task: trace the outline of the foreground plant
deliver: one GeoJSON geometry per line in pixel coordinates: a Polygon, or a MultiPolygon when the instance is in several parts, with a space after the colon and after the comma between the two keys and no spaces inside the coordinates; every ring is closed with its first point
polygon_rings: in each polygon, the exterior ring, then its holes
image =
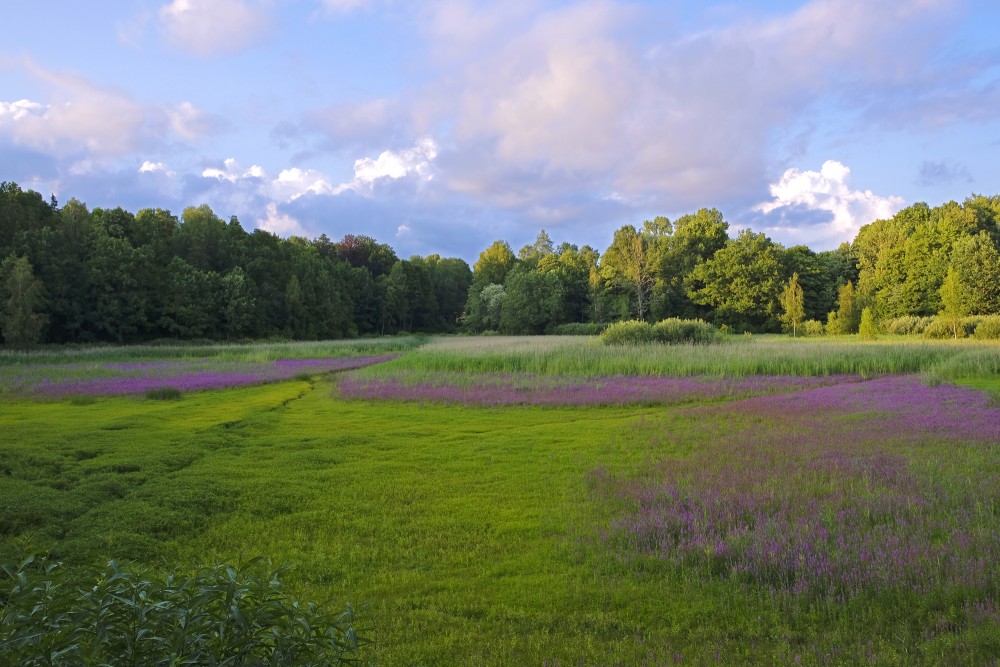
{"type": "Polygon", "coordinates": [[[189,575],[157,576],[110,562],[105,569],[70,570],[43,558],[29,557],[17,566],[4,566],[0,597],[0,663],[15,665],[337,665],[358,663],[369,640],[357,633],[352,607],[336,613],[314,603],[292,600],[282,588],[282,571],[257,558],[237,567],[222,565],[201,568],[189,575]]]}

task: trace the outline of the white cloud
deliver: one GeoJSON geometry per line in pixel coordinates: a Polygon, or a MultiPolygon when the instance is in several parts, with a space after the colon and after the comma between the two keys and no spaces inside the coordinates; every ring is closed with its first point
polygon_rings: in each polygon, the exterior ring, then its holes
{"type": "Polygon", "coordinates": [[[418,183],[430,181],[433,177],[431,162],[438,156],[438,146],[431,137],[423,137],[411,148],[397,152],[389,150],[383,151],[376,159],[362,158],[355,161],[354,166],[355,177],[352,181],[341,184],[332,190],[335,195],[351,189],[360,194],[371,194],[377,182],[385,180],[397,180],[409,177],[415,177],[418,183]]]}
{"type": "Polygon", "coordinates": [[[5,120],[14,121],[20,121],[32,115],[37,116],[44,115],[45,108],[42,104],[25,99],[9,103],[5,102],[0,102],[0,123],[5,120]]]}
{"type": "Polygon", "coordinates": [[[168,176],[174,176],[175,172],[171,170],[162,162],[153,162],[148,160],[143,162],[138,171],[140,174],[147,174],[162,173],[168,176]]]}
{"type": "Polygon", "coordinates": [[[755,210],[768,215],[777,213],[783,224],[771,228],[767,231],[780,231],[792,236],[801,235],[804,239],[820,239],[828,244],[833,241],[850,241],[862,226],[875,220],[889,218],[904,206],[905,202],[902,198],[894,196],[883,197],[868,190],[852,190],[851,185],[851,170],[838,161],[829,160],[824,163],[819,171],[802,171],[796,168],[787,169],[780,180],[769,187],[773,200],[756,205],[755,210]],[[803,212],[828,212],[827,220],[819,223],[813,222],[799,228],[787,222],[803,212]]]}
{"type": "Polygon", "coordinates": [[[412,235],[412,228],[408,225],[404,223],[398,226],[395,234],[396,238],[403,238],[412,235]]]}
{"type": "Polygon", "coordinates": [[[224,160],[222,168],[214,167],[205,168],[202,173],[203,178],[211,178],[232,183],[243,180],[254,179],[258,180],[267,178],[266,172],[259,165],[253,165],[247,169],[243,169],[234,158],[228,158],[224,160]]]}
{"type": "Polygon", "coordinates": [[[336,194],[335,189],[324,174],[314,170],[295,168],[282,170],[271,186],[275,195],[287,201],[292,201],[306,194],[336,194]]]}
{"type": "Polygon", "coordinates": [[[277,204],[272,202],[266,206],[266,216],[257,220],[257,226],[262,229],[269,231],[280,236],[287,236],[291,235],[304,236],[306,233],[299,221],[293,217],[279,212],[277,208],[277,204]]]}
{"type": "Polygon", "coordinates": [[[446,0],[425,14],[425,31],[440,62],[441,79],[409,105],[419,127],[453,126],[456,147],[438,173],[447,187],[501,206],[576,193],[616,191],[627,197],[654,196],[658,205],[676,209],[756,196],[768,185],[762,175],[777,132],[794,120],[807,127],[814,114],[823,114],[821,102],[869,104],[921,75],[944,36],[938,29],[953,0],[813,0],[779,18],[753,18],[752,9],[730,15],[741,17],[723,26],[684,35],[669,10],[657,5],[600,0],[540,6],[538,2],[492,4],[466,0],[446,0]],[[527,180],[538,196],[510,196],[527,180]]]}
{"type": "Polygon", "coordinates": [[[174,0],[160,10],[159,16],[169,41],[182,50],[206,57],[243,50],[267,32],[269,21],[268,13],[259,5],[241,0],[174,0]]]}
{"type": "Polygon", "coordinates": [[[218,122],[189,103],[183,103],[175,107],[141,103],[122,91],[98,85],[75,73],[51,71],[38,65],[30,59],[21,59],[20,64],[26,73],[48,88],[48,100],[44,102],[24,99],[12,102],[0,102],[0,136],[6,135],[15,143],[55,156],[78,156],[85,153],[91,159],[115,158],[163,144],[173,136],[192,141],[215,128],[218,122]]]}

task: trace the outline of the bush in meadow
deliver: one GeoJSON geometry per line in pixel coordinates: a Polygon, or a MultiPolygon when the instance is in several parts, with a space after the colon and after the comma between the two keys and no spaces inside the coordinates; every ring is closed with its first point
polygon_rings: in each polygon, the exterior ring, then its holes
{"type": "Polygon", "coordinates": [[[859,336],[865,340],[874,340],[877,336],[877,328],[875,323],[874,316],[870,308],[864,308],[861,314],[861,318],[859,328],[859,336]]]}
{"type": "MultiPolygon", "coordinates": [[[[945,339],[954,338],[956,334],[956,330],[951,319],[940,317],[935,317],[931,323],[925,328],[923,333],[924,337],[932,339],[945,339]]],[[[960,320],[957,329],[957,337],[964,338],[973,335],[982,319],[978,317],[965,317],[960,320]]]]}
{"type": "Polygon", "coordinates": [[[315,604],[293,600],[282,590],[282,571],[257,558],[239,567],[221,565],[201,568],[187,576],[155,576],[110,562],[106,568],[71,570],[44,559],[29,557],[18,565],[0,567],[0,663],[19,666],[50,665],[338,665],[355,663],[370,641],[357,633],[353,609],[333,611],[315,604]]]}
{"type": "Polygon", "coordinates": [[[802,325],[802,332],[805,337],[815,337],[824,335],[825,331],[825,326],[820,320],[807,320],[802,325]]]}
{"type": "Polygon", "coordinates": [[[881,324],[881,330],[887,334],[894,335],[919,335],[923,334],[928,326],[934,321],[934,317],[904,316],[884,321],[881,324]]]}
{"type": "Polygon", "coordinates": [[[601,335],[601,340],[608,345],[628,345],[653,342],[653,332],[652,327],[648,322],[637,320],[628,320],[610,324],[601,335]]]}
{"type": "Polygon", "coordinates": [[[653,339],[657,342],[669,344],[680,344],[684,343],[707,344],[719,342],[724,338],[722,332],[714,326],[700,319],[690,320],[685,320],[677,318],[669,318],[659,322],[652,327],[653,339]]]}
{"type": "Polygon", "coordinates": [[[976,327],[974,333],[976,339],[981,340],[1000,340],[1000,316],[995,315],[982,318],[976,327]]]}

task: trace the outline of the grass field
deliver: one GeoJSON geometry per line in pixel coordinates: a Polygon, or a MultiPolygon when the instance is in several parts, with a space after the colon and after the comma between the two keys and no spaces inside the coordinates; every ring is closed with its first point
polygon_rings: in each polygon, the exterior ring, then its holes
{"type": "MultiPolygon", "coordinates": [[[[384,665],[495,664],[995,664],[1000,638],[1000,408],[983,390],[996,390],[1000,347],[971,343],[741,341],[711,348],[612,349],[580,339],[457,339],[353,348],[332,346],[327,355],[403,353],[396,360],[358,370],[226,390],[185,392],[180,400],[145,400],[142,395],[40,400],[6,394],[0,401],[0,562],[42,549],[71,564],[101,563],[112,557],[167,569],[264,555],[292,567],[286,583],[305,599],[353,603],[374,628],[371,658],[384,665]],[[555,384],[614,375],[740,377],[757,374],[832,377],[826,382],[698,396],[681,404],[646,399],[635,405],[474,405],[428,399],[380,400],[343,398],[335,386],[341,378],[466,386],[491,373],[533,374],[555,384]]],[[[9,361],[0,374],[69,363],[100,364],[157,359],[159,350],[111,350],[66,357],[61,352],[9,361]]],[[[225,358],[319,358],[326,348],[318,343],[306,349],[227,349],[225,358]]]]}

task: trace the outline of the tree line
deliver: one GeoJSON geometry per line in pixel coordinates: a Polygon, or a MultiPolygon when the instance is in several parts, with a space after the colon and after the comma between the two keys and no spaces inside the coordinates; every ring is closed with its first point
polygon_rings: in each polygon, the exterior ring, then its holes
{"type": "Polygon", "coordinates": [[[277,338],[319,339],[413,331],[455,331],[463,310],[472,273],[466,261],[434,255],[400,260],[391,247],[366,236],[348,235],[336,242],[324,236],[311,240],[298,237],[283,239],[262,229],[247,232],[236,217],[223,221],[207,206],[186,208],[179,218],[167,210],[149,208],[134,214],[121,208],[90,210],[74,198],[60,208],[54,199],[47,202],[36,192],[23,190],[13,182],[0,184],[0,289],[0,323],[6,345],[24,346],[35,343],[104,342],[127,343],[166,339],[240,340],[277,338]]]}
{"type": "Polygon", "coordinates": [[[0,186],[0,268],[3,334],[6,343],[133,342],[157,339],[333,338],[404,331],[539,334],[583,323],[599,324],[623,320],[702,319],[735,332],[797,331],[804,323],[836,334],[857,332],[864,312],[874,321],[947,312],[952,316],[1000,314],[1000,196],[978,196],[932,208],[922,202],[864,226],[854,240],[830,251],[814,252],[804,245],[785,247],[746,228],[731,237],[728,223],[717,209],[702,209],[672,221],[662,216],[618,229],[605,252],[567,242],[556,245],[545,231],[517,252],[503,239],[484,249],[471,269],[464,260],[437,256],[398,258],[391,247],[366,236],[347,235],[342,240],[282,238],[263,230],[245,231],[235,217],[224,222],[206,206],[186,208],[179,218],[166,210],[89,209],[74,199],[62,207],[10,182],[0,186]]]}

